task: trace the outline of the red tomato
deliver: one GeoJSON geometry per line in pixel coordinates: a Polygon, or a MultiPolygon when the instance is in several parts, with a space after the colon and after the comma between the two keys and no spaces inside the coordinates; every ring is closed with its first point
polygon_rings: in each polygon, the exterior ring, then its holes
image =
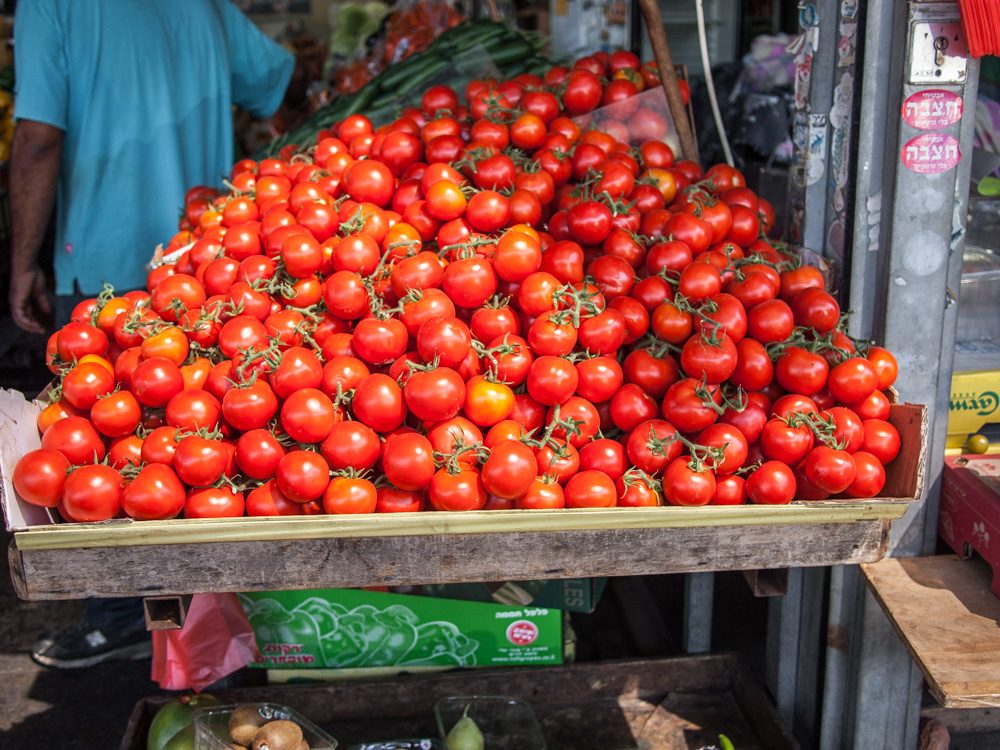
{"type": "Polygon", "coordinates": [[[825,359],[820,355],[797,346],[791,346],[778,359],[775,365],[775,376],[778,383],[787,391],[798,393],[809,396],[819,392],[826,385],[829,368],[825,359]]]}
{"type": "Polygon", "coordinates": [[[66,457],[71,464],[78,465],[102,461],[105,455],[105,444],[89,420],[83,417],[70,416],[56,422],[49,427],[42,436],[41,448],[57,451],[66,457]]]}
{"type": "Polygon", "coordinates": [[[895,427],[887,421],[880,419],[865,419],[863,423],[864,435],[861,450],[872,454],[883,466],[892,462],[898,455],[900,448],[900,436],[895,427]]]}
{"type": "Polygon", "coordinates": [[[526,493],[536,478],[538,467],[535,455],[529,447],[517,440],[504,440],[492,447],[490,455],[484,463],[482,469],[482,482],[487,491],[496,496],[507,499],[517,499],[526,493]]]}
{"type": "Polygon", "coordinates": [[[324,458],[315,452],[302,450],[293,450],[285,454],[279,461],[275,475],[275,479],[278,489],[290,500],[301,503],[306,503],[320,498],[330,482],[329,466],[324,458]]]}
{"type": "Polygon", "coordinates": [[[609,476],[600,471],[592,470],[586,470],[576,474],[569,479],[564,488],[566,507],[573,508],[612,507],[616,505],[618,493],[614,483],[609,476]]]}
{"type": "Polygon", "coordinates": [[[102,397],[108,394],[114,389],[115,381],[113,373],[104,366],[91,362],[81,362],[64,374],[62,385],[62,397],[72,406],[79,410],[84,411],[89,409],[102,397]]]}
{"type": "Polygon", "coordinates": [[[699,470],[692,467],[690,457],[682,456],[671,461],[664,472],[663,481],[664,496],[671,505],[698,506],[708,504],[715,495],[716,487],[715,475],[709,470],[705,469],[699,470]]]}
{"type": "Polygon", "coordinates": [[[159,463],[151,463],[140,470],[133,480],[126,485],[121,496],[122,506],[126,514],[137,520],[159,520],[177,517],[184,507],[186,497],[184,487],[174,470],[169,466],[159,463]]]}
{"type": "Polygon", "coordinates": [[[844,491],[853,483],[856,473],[855,463],[850,453],[832,448],[825,445],[821,445],[814,448],[805,458],[804,467],[805,475],[811,483],[825,492],[832,494],[837,494],[844,491]]]}
{"type": "Polygon", "coordinates": [[[745,486],[745,480],[741,477],[734,474],[718,477],[716,478],[716,490],[710,504],[715,505],[736,505],[745,503],[746,499],[745,486]]]}
{"type": "Polygon", "coordinates": [[[846,488],[846,494],[851,497],[865,498],[878,496],[885,484],[886,476],[882,463],[871,453],[864,451],[859,451],[853,455],[856,471],[854,481],[846,488]]]}
{"type": "Polygon", "coordinates": [[[287,500],[272,480],[264,483],[250,492],[246,497],[245,506],[247,515],[253,517],[299,515],[303,513],[304,505],[287,500]]]}
{"type": "Polygon", "coordinates": [[[717,341],[708,340],[705,334],[697,334],[689,338],[683,347],[680,360],[682,369],[689,377],[713,384],[721,383],[729,378],[737,367],[737,349],[731,338],[724,333],[717,336],[717,341]]]}
{"type": "Polygon", "coordinates": [[[422,490],[428,487],[436,471],[431,442],[425,437],[417,433],[407,433],[397,436],[385,444],[382,453],[382,463],[386,478],[396,487],[403,490],[422,490]]]}
{"type": "Polygon", "coordinates": [[[377,491],[374,484],[369,480],[358,477],[336,476],[329,482],[322,496],[322,505],[324,512],[331,514],[365,514],[375,512],[377,505],[377,491]]]}
{"type": "Polygon", "coordinates": [[[407,412],[402,392],[397,383],[389,376],[375,373],[367,376],[357,385],[352,402],[352,409],[356,418],[377,432],[384,434],[398,428],[405,420],[407,412]]]}
{"type": "Polygon", "coordinates": [[[169,425],[192,432],[202,429],[214,430],[218,425],[221,413],[221,406],[219,400],[210,393],[202,389],[188,389],[180,392],[171,398],[166,407],[166,420],[169,425]]]}
{"type": "Polygon", "coordinates": [[[178,393],[182,391],[184,386],[183,377],[178,366],[170,360],[160,357],[155,357],[143,361],[138,364],[132,376],[132,391],[139,402],[146,406],[157,408],[164,407],[178,393]]]}
{"type": "Polygon", "coordinates": [[[376,512],[382,513],[391,512],[417,512],[425,509],[426,499],[425,493],[417,491],[405,491],[389,486],[382,486],[377,489],[376,512]]]}
{"type": "Polygon", "coordinates": [[[539,475],[551,474],[559,483],[564,484],[578,472],[580,462],[578,450],[572,445],[563,440],[557,439],[550,439],[544,446],[537,450],[536,455],[538,466],[539,475]]]}
{"type": "Polygon", "coordinates": [[[764,457],[780,460],[790,465],[796,465],[807,455],[814,445],[814,435],[806,425],[793,426],[783,419],[774,418],[768,421],[761,432],[760,437],[760,447],[764,457]]]}
{"type": "Polygon", "coordinates": [[[142,408],[130,391],[117,391],[99,399],[90,409],[90,419],[95,429],[103,435],[114,438],[125,436],[134,432],[142,416],[142,408]]]}
{"type": "Polygon", "coordinates": [[[276,414],[278,407],[278,400],[270,386],[262,380],[258,380],[248,385],[235,387],[226,391],[221,402],[222,414],[227,424],[242,432],[265,427],[276,414]]]}
{"type": "Polygon", "coordinates": [[[361,202],[370,202],[380,207],[384,207],[390,204],[395,187],[395,181],[392,172],[389,167],[378,161],[367,159],[360,161],[356,161],[346,169],[343,175],[343,185],[348,195],[354,200],[361,202]]]}
{"type": "Polygon", "coordinates": [[[481,510],[486,503],[487,495],[479,473],[469,468],[462,468],[458,473],[452,474],[446,469],[440,469],[434,474],[428,489],[428,499],[434,510],[451,511],[481,510]]]}
{"type": "Polygon", "coordinates": [[[729,380],[731,384],[750,392],[759,391],[765,388],[771,383],[774,372],[774,366],[764,346],[755,338],[744,338],[736,344],[736,364],[729,380]]]}
{"type": "Polygon", "coordinates": [[[43,507],[53,508],[58,505],[70,466],[70,461],[59,451],[43,448],[31,451],[25,454],[16,462],[12,478],[13,485],[19,497],[29,503],[43,507]]]}
{"type": "Polygon", "coordinates": [[[196,435],[190,435],[179,439],[173,458],[173,468],[184,483],[192,487],[207,487],[217,482],[225,471],[229,458],[227,451],[221,441],[209,439],[196,435]]]}
{"type": "Polygon", "coordinates": [[[708,427],[698,435],[696,443],[721,451],[722,460],[712,462],[712,467],[717,475],[730,474],[743,466],[748,454],[748,443],[746,437],[736,426],[727,423],[719,422],[708,427]]]}
{"type": "Polygon", "coordinates": [[[265,429],[253,429],[241,435],[236,444],[235,461],[241,472],[254,479],[265,480],[273,478],[280,460],[285,454],[285,450],[273,433],[265,429]]]}
{"type": "Polygon", "coordinates": [[[617,481],[625,472],[627,467],[624,447],[620,441],[605,438],[601,438],[588,443],[582,446],[579,451],[580,461],[580,469],[585,470],[596,470],[600,471],[617,481]]]}
{"type": "Polygon", "coordinates": [[[381,456],[380,442],[377,434],[370,427],[355,421],[342,421],[333,424],[329,434],[320,446],[321,452],[333,471],[348,469],[363,471],[373,468],[381,456]]]}
{"type": "Polygon", "coordinates": [[[305,388],[294,392],[287,398],[281,408],[281,424],[286,433],[294,440],[301,443],[316,443],[321,441],[329,434],[331,427],[337,416],[337,410],[329,397],[316,388],[305,388]]]}
{"type": "Polygon", "coordinates": [[[216,487],[190,491],[184,503],[184,517],[189,518],[221,518],[242,517],[245,509],[245,499],[243,493],[229,487],[216,487]]]}
{"type": "Polygon", "coordinates": [[[820,333],[826,333],[834,329],[840,320],[840,307],[835,298],[823,289],[813,288],[807,288],[795,296],[791,301],[791,305],[797,325],[811,327],[820,333]]]}
{"type": "Polygon", "coordinates": [[[876,389],[879,379],[875,366],[867,359],[859,357],[852,357],[833,367],[829,374],[827,385],[833,397],[843,403],[855,403],[866,400],[876,389]]]}
{"type": "Polygon", "coordinates": [[[673,425],[663,419],[649,419],[638,424],[628,435],[626,443],[626,451],[629,461],[636,467],[649,475],[664,471],[667,465],[681,454],[683,447],[682,443],[678,440],[677,431],[673,425]]]}
{"type": "Polygon", "coordinates": [[[796,480],[793,472],[786,464],[780,461],[766,461],[745,480],[745,488],[746,496],[753,502],[759,504],[788,504],[796,496],[796,480]]]}
{"type": "Polygon", "coordinates": [[[535,359],[531,364],[527,379],[527,389],[532,398],[544,405],[552,406],[563,402],[576,391],[579,380],[579,376],[573,364],[560,357],[554,356],[542,356],[535,359]]]}
{"type": "Polygon", "coordinates": [[[547,509],[557,509],[566,507],[565,494],[561,485],[553,481],[549,481],[543,477],[534,480],[525,494],[515,500],[515,508],[528,510],[547,509]]]}
{"type": "Polygon", "coordinates": [[[689,378],[678,381],[669,387],[662,404],[662,415],[679,430],[684,433],[702,430],[717,421],[723,396],[717,387],[703,384],[699,381],[689,378]]]}
{"type": "Polygon", "coordinates": [[[602,95],[602,88],[600,79],[591,71],[576,69],[567,76],[562,96],[563,105],[568,113],[573,116],[589,112],[596,108],[600,103],[602,95]]]}
{"type": "Polygon", "coordinates": [[[868,351],[867,358],[874,368],[877,375],[877,389],[884,390],[892,386],[896,379],[898,371],[898,365],[894,356],[887,349],[877,346],[871,346],[868,351]]]}
{"type": "Polygon", "coordinates": [[[654,479],[641,472],[634,470],[616,480],[616,489],[618,493],[617,506],[622,507],[654,507],[662,505],[662,500],[659,483],[654,479]]]}
{"type": "Polygon", "coordinates": [[[69,520],[81,522],[96,522],[109,520],[120,514],[121,502],[122,478],[118,471],[108,466],[97,464],[80,466],[69,473],[64,482],[58,506],[61,514],[69,520]]]}

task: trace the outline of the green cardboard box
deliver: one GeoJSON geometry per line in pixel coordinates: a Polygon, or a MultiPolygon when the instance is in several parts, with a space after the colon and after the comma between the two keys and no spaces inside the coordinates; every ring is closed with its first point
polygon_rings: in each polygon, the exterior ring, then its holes
{"type": "Polygon", "coordinates": [[[254,631],[262,658],[252,666],[273,669],[297,669],[306,668],[349,669],[387,667],[401,669],[562,664],[563,660],[563,614],[560,610],[534,606],[511,606],[348,589],[243,593],[239,595],[254,631]]]}
{"type": "Polygon", "coordinates": [[[427,585],[414,588],[412,592],[438,597],[465,600],[501,603],[511,605],[528,605],[561,609],[573,612],[590,613],[594,611],[607,582],[607,577],[547,580],[514,581],[502,583],[470,583],[427,585]]]}

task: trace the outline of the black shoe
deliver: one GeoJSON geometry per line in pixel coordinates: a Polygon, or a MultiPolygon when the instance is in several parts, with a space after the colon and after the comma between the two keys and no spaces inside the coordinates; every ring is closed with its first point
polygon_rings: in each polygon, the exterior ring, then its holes
{"type": "Polygon", "coordinates": [[[73,669],[84,668],[108,661],[119,660],[137,660],[150,657],[152,653],[151,638],[144,628],[131,628],[127,630],[103,629],[81,622],[59,631],[34,643],[31,650],[31,659],[43,666],[56,669],[73,669]]]}

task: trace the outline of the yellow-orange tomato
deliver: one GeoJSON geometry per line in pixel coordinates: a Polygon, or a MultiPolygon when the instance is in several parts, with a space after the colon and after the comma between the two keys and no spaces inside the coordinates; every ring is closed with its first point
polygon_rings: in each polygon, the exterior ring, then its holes
{"type": "Polygon", "coordinates": [[[642,92],[646,87],[646,83],[642,74],[637,69],[628,68],[616,71],[613,75],[613,80],[628,80],[635,86],[638,92],[642,92]]]}
{"type": "Polygon", "coordinates": [[[466,383],[466,396],[464,408],[464,412],[467,418],[478,426],[492,426],[505,419],[511,414],[514,406],[514,394],[510,387],[503,383],[492,382],[481,376],[475,376],[466,383]]]}
{"type": "Polygon", "coordinates": [[[105,368],[110,373],[114,374],[114,368],[110,361],[107,359],[98,355],[92,354],[86,354],[79,359],[78,364],[84,364],[88,363],[97,364],[105,368]]]}
{"type": "Polygon", "coordinates": [[[381,243],[383,252],[392,252],[395,257],[403,257],[416,254],[422,249],[422,239],[416,228],[409,224],[401,221],[392,225],[381,243]]]}
{"type": "Polygon", "coordinates": [[[168,326],[143,341],[141,345],[141,352],[144,359],[156,357],[163,357],[179,365],[186,359],[189,351],[189,342],[182,329],[176,326],[168,326]]]}
{"type": "Polygon", "coordinates": [[[517,224],[510,227],[507,231],[510,232],[517,232],[528,235],[537,241],[540,241],[539,235],[536,229],[528,224],[517,224]]]}
{"type": "Polygon", "coordinates": [[[36,420],[36,425],[40,434],[44,434],[49,427],[56,422],[64,418],[71,416],[80,416],[82,413],[63,400],[59,400],[51,404],[40,411],[36,420]]]}
{"type": "Polygon", "coordinates": [[[184,384],[184,390],[198,389],[202,389],[212,368],[212,362],[204,357],[198,357],[191,364],[185,365],[180,368],[184,384]]]}
{"type": "Polygon", "coordinates": [[[677,183],[675,175],[669,170],[660,168],[651,168],[644,171],[639,179],[650,178],[655,182],[655,186],[659,191],[668,205],[672,203],[677,193],[677,183]]]}
{"type": "Polygon", "coordinates": [[[123,297],[116,297],[107,301],[98,314],[96,321],[97,327],[109,334],[112,332],[115,322],[119,316],[127,313],[132,308],[132,303],[127,299],[123,297]]]}

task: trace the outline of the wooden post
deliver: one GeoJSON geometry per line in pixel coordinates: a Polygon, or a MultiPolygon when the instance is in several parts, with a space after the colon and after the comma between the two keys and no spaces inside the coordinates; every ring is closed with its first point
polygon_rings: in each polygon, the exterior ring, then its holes
{"type": "Polygon", "coordinates": [[[657,0],[638,0],[645,21],[659,71],[662,84],[678,136],[684,158],[697,161],[697,149],[693,134],[681,96],[673,61],[657,0]]]}
{"type": "Polygon", "coordinates": [[[500,14],[498,6],[496,0],[486,0],[486,4],[488,9],[489,15],[491,20],[498,22],[502,20],[502,15],[500,14]]]}

